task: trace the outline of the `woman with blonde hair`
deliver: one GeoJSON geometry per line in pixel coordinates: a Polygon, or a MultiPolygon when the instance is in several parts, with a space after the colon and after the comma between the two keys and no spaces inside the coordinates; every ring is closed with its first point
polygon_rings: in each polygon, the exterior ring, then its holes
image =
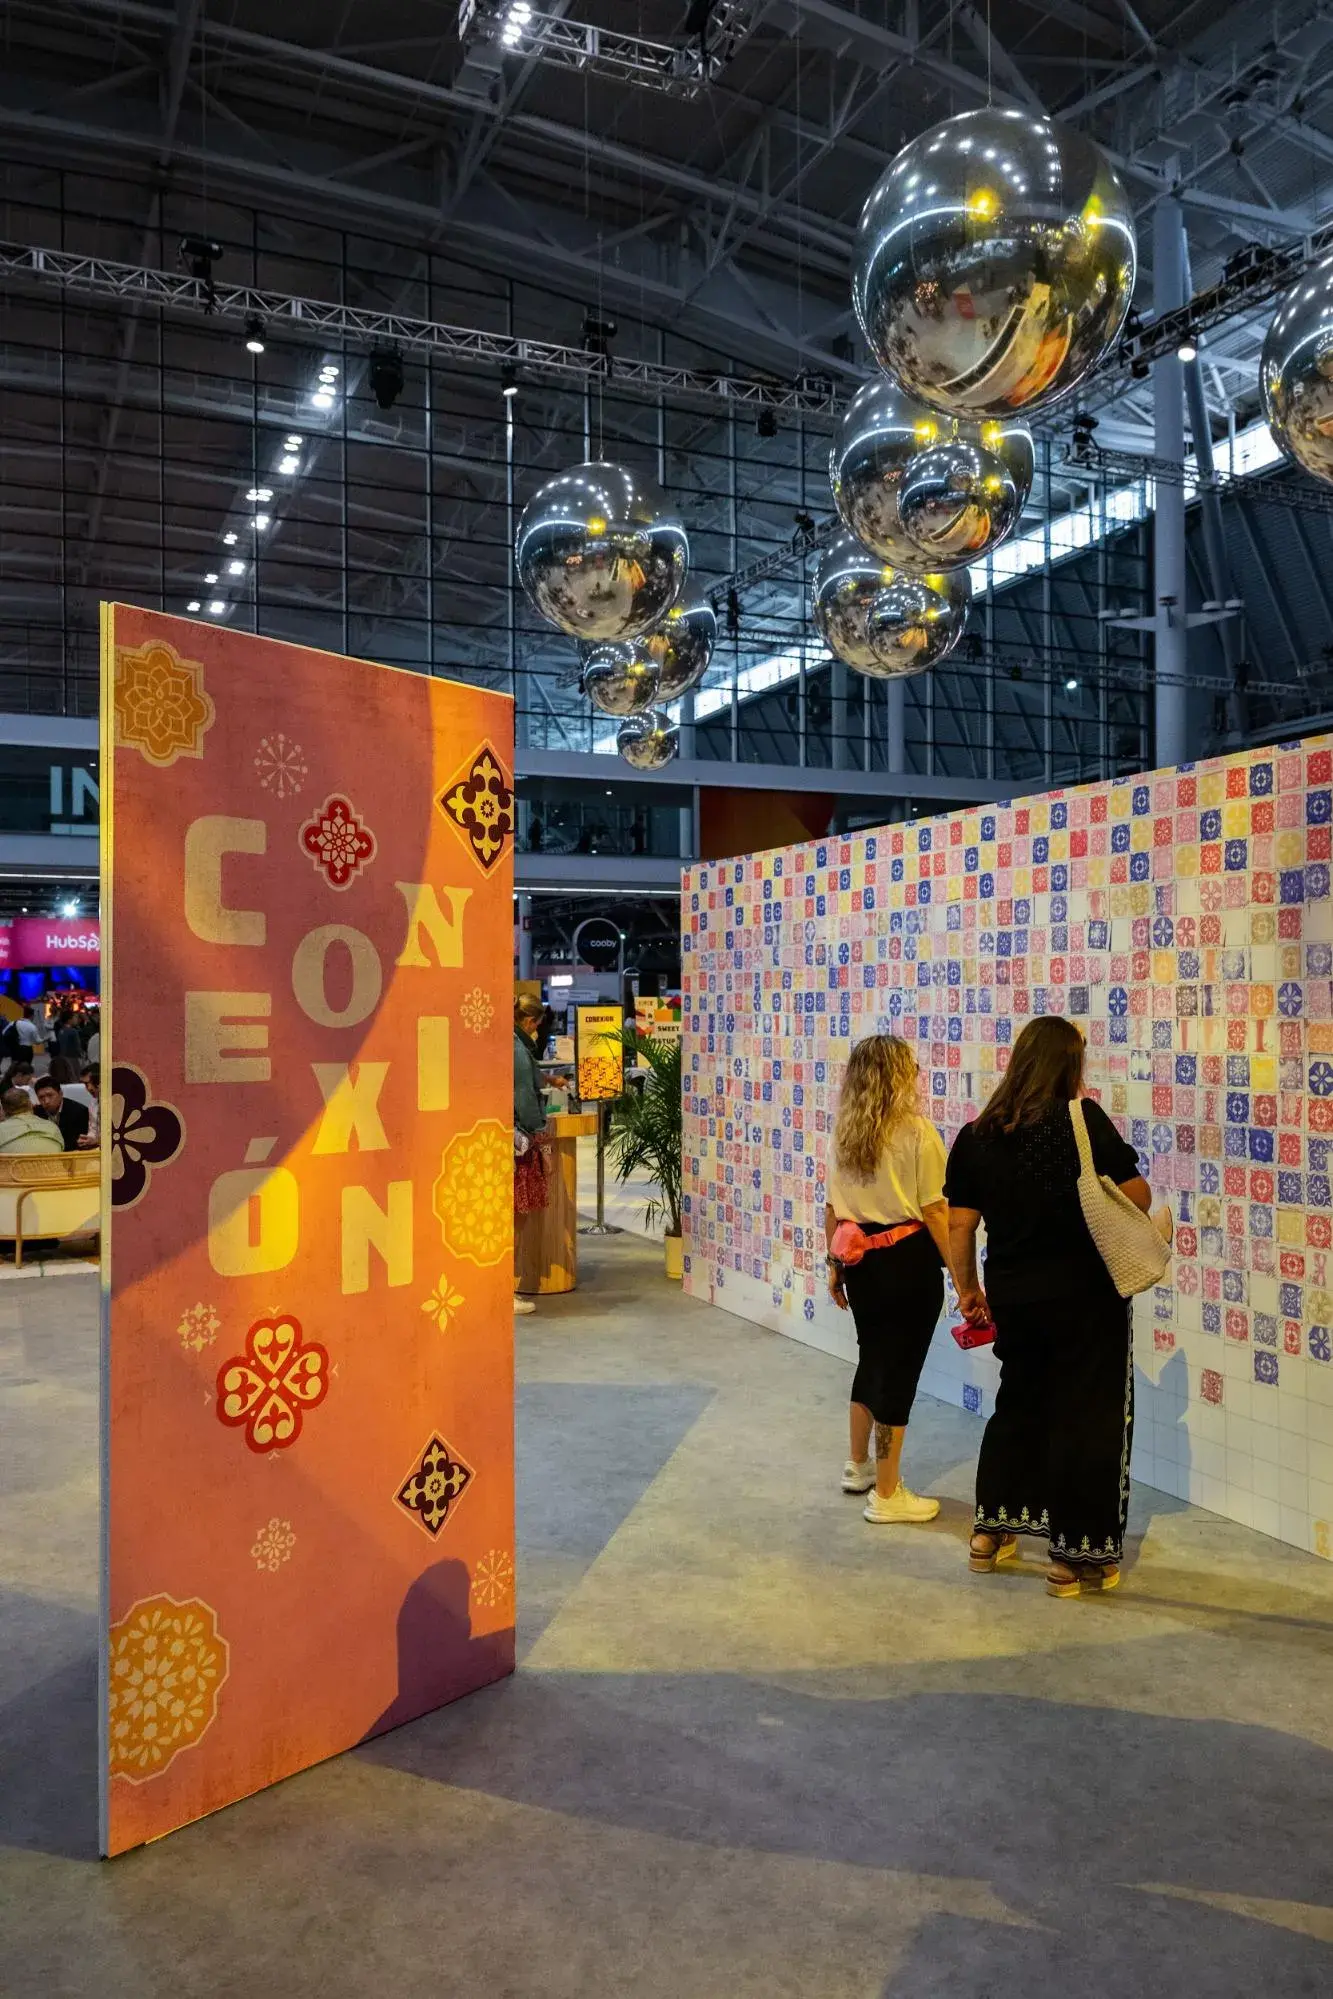
{"type": "Polygon", "coordinates": [[[948,1252],[947,1207],[943,1193],[945,1149],[938,1131],[918,1110],[918,1065],[910,1045],[895,1036],[875,1035],[852,1049],[845,1075],[826,1178],[826,1223],[830,1292],[837,1306],[853,1313],[860,1357],[850,1395],[850,1455],[841,1481],[844,1492],[869,1495],[863,1514],[872,1524],[917,1523],[934,1519],[940,1503],[917,1495],[901,1482],[900,1466],[905,1434],[920,1375],[943,1304],[943,1274],[948,1252]]]}

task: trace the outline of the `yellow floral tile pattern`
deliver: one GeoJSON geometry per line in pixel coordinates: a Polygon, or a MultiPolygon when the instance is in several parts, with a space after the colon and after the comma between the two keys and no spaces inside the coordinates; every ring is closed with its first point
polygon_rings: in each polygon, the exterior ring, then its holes
{"type": "Polygon", "coordinates": [[[423,1301],[421,1307],[422,1312],[431,1317],[440,1331],[447,1331],[452,1320],[465,1303],[463,1295],[454,1289],[446,1275],[442,1273],[431,1296],[423,1301]]]}
{"type": "Polygon", "coordinates": [[[182,756],[203,757],[203,739],[216,717],[215,706],[205,687],[202,664],[182,658],[168,643],[154,640],[138,648],[116,649],[114,700],[116,746],[139,749],[149,763],[165,769],[182,756]]]}
{"type": "Polygon", "coordinates": [[[228,1671],[228,1647],[218,1631],[215,1611],[198,1598],[179,1602],[166,1594],[140,1600],[109,1632],[109,1773],[138,1783],[160,1774],[178,1753],[197,1744],[216,1717],[219,1692],[228,1671]]]}
{"type": "Polygon", "coordinates": [[[465,995],[459,1010],[464,1025],[471,1033],[479,1035],[488,1028],[494,1016],[495,1009],[489,995],[478,986],[473,988],[465,995]]]}
{"type": "Polygon", "coordinates": [[[509,1131],[497,1121],[486,1120],[453,1137],[443,1151],[440,1173],[433,1187],[433,1209],[439,1221],[445,1247],[454,1255],[483,1267],[499,1264],[512,1255],[513,1227],[513,1143],[509,1131]]]}
{"type": "Polygon", "coordinates": [[[250,1551],[258,1569],[274,1574],[291,1556],[296,1540],[290,1522],[274,1516],[258,1532],[250,1551]]]}

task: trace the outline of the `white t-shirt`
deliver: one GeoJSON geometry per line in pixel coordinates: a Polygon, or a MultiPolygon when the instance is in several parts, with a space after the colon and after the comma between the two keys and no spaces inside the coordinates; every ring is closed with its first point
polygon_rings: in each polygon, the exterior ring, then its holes
{"type": "Polygon", "coordinates": [[[943,1201],[946,1152],[942,1138],[931,1122],[918,1114],[904,1118],[891,1130],[874,1178],[866,1183],[853,1179],[837,1165],[835,1156],[830,1156],[825,1199],[838,1219],[889,1225],[921,1220],[923,1207],[943,1201]]]}
{"type": "Polygon", "coordinates": [[[24,1047],[31,1048],[40,1040],[39,1030],[32,1020],[25,1017],[19,1019],[15,1024],[17,1036],[24,1047]]]}

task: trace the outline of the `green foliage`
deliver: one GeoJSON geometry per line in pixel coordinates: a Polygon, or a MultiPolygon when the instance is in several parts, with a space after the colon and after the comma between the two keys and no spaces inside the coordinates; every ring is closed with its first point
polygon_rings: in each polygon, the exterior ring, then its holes
{"type": "Polygon", "coordinates": [[[667,1234],[678,1235],[681,1231],[682,1127],[681,1043],[639,1034],[631,1024],[621,1031],[627,1056],[648,1070],[641,1089],[632,1088],[612,1105],[607,1154],[618,1177],[623,1183],[636,1171],[647,1171],[660,1187],[660,1197],[647,1201],[644,1217],[649,1228],[665,1217],[667,1234]]]}

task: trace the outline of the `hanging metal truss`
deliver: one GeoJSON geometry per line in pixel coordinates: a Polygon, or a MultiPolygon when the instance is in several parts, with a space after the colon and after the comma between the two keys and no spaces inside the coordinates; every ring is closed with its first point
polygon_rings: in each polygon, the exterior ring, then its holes
{"type": "Polygon", "coordinates": [[[498,52],[662,92],[680,98],[691,99],[719,76],[753,27],[758,9],[750,0],[700,0],[691,13],[698,21],[698,31],[675,41],[664,42],[571,19],[525,0],[461,0],[459,11],[460,40],[489,42],[498,52]]]}
{"type": "Polygon", "coordinates": [[[842,403],[828,377],[805,375],[793,381],[680,368],[485,330],[471,329],[392,312],[370,310],[104,259],[0,242],[0,280],[25,281],[243,324],[258,317],[270,332],[276,329],[361,345],[387,345],[455,362],[500,369],[510,367],[536,377],[594,387],[608,383],[653,397],[665,395],[811,415],[832,414],[842,403]]]}

